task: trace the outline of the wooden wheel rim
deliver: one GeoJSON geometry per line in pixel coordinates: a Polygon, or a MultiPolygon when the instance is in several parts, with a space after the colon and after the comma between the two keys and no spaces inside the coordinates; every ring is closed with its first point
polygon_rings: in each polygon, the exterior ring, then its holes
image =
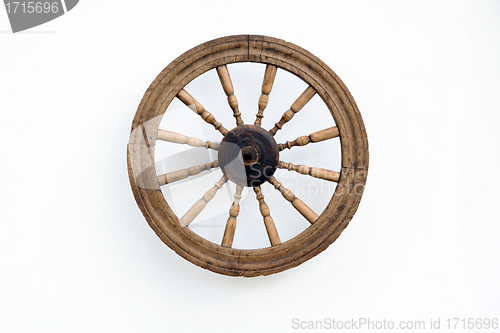
{"type": "Polygon", "coordinates": [[[348,224],[358,207],[365,184],[368,167],[368,142],[363,122],[355,101],[344,84],[328,66],[309,52],[291,43],[270,37],[251,35],[238,35],[216,39],[202,44],[188,51],[169,64],[155,79],[144,95],[133,121],[127,155],[129,177],[136,201],[149,224],[162,241],[182,257],[197,265],[218,273],[235,276],[255,276],[276,273],[296,266],[313,257],[325,249],[338,237],[348,224]],[[185,85],[203,73],[219,66],[237,62],[252,62],[270,64],[293,73],[315,89],[333,116],[340,134],[342,158],[342,166],[337,187],[325,209],[314,223],[297,236],[276,246],[252,250],[228,248],[208,241],[182,225],[167,203],[160,189],[154,165],[154,153],[156,138],[161,118],[168,106],[185,85]]]}

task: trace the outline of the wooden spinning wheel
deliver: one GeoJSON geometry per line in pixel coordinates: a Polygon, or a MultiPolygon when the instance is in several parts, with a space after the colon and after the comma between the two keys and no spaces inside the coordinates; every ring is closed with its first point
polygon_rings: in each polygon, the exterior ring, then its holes
{"type": "Polygon", "coordinates": [[[236,276],[255,276],[276,273],[298,265],[324,250],[337,238],[347,225],[358,207],[364,187],[368,166],[368,143],[362,119],[354,100],[344,84],[328,66],[309,52],[293,44],[275,38],[250,35],[239,35],[216,39],[200,45],[188,51],[175,60],[158,75],[144,95],[134,119],[128,146],[128,167],[130,181],[135,198],[148,223],[163,241],[181,256],[195,264],[218,273],[236,276]],[[240,112],[230,76],[226,64],[252,62],[266,65],[256,117],[253,124],[244,124],[240,112]],[[245,186],[253,188],[270,243],[269,247],[254,249],[232,249],[239,214],[241,194],[245,186]],[[186,85],[198,76],[212,69],[216,70],[236,122],[236,127],[229,131],[185,89],[186,85]],[[176,216],[159,188],[219,166],[223,172],[222,178],[197,201],[193,199],[193,206],[182,216],[176,216]],[[237,184],[234,196],[220,244],[209,241],[191,230],[190,224],[214,197],[219,189],[228,181],[237,184]],[[324,212],[315,212],[273,176],[277,167],[338,184],[324,212]],[[212,162],[158,175],[155,166],[154,154],[156,140],[216,150],[219,158],[212,162]],[[221,143],[210,142],[159,128],[161,117],[176,97],[222,134],[221,143]],[[325,128],[284,143],[276,143],[274,135],[291,120],[315,94],[319,95],[334,119],[336,126],[325,128]],[[261,127],[277,70],[285,70],[295,75],[309,85],[269,131],[261,127]],[[331,139],[340,136],[341,156],[341,170],[332,170],[280,161],[279,151],[331,139]],[[304,231],[285,242],[281,241],[260,185],[266,182],[272,184],[283,196],[283,204],[298,211],[310,224],[304,231]]]}

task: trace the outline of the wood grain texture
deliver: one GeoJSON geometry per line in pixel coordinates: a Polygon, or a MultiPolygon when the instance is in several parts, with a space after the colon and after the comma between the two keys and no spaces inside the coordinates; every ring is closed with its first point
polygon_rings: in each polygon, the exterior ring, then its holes
{"type": "Polygon", "coordinates": [[[202,198],[197,201],[184,215],[180,220],[180,221],[184,226],[188,226],[201,212],[206,206],[208,202],[212,200],[219,189],[221,189],[223,185],[227,182],[227,178],[223,175],[220,180],[214,185],[214,187],[209,190],[204,194],[202,198]]]}
{"type": "Polygon", "coordinates": [[[196,175],[203,171],[207,171],[213,168],[218,167],[218,162],[217,160],[210,163],[206,163],[201,165],[192,166],[188,168],[178,170],[161,175],[160,174],[157,178],[160,186],[172,183],[186,178],[190,176],[196,175]]]}
{"type": "Polygon", "coordinates": [[[311,167],[304,165],[295,165],[291,163],[287,163],[279,160],[278,168],[285,169],[290,171],[294,171],[304,175],[308,175],[317,178],[334,182],[338,182],[340,177],[340,173],[335,171],[325,169],[316,167],[311,167]]]}
{"type": "Polygon", "coordinates": [[[261,186],[257,186],[253,188],[257,199],[259,203],[259,207],[262,217],[263,215],[264,222],[268,236],[272,246],[277,246],[275,245],[282,244],[276,228],[273,220],[270,214],[270,210],[264,199],[264,195],[262,193],[261,186]]]}
{"type": "Polygon", "coordinates": [[[280,130],[283,126],[286,123],[292,119],[296,113],[298,113],[316,93],[316,91],[310,85],[297,99],[292,105],[289,110],[285,112],[279,121],[273,128],[269,130],[269,133],[274,136],[278,130],[280,130]]]}
{"type": "Polygon", "coordinates": [[[281,183],[276,180],[273,176],[269,181],[276,189],[280,191],[283,197],[292,204],[294,208],[312,224],[317,220],[319,216],[301,200],[294,195],[290,190],[284,187],[281,183]]]}
{"type": "Polygon", "coordinates": [[[195,137],[189,137],[185,135],[173,132],[159,129],[157,136],[157,140],[180,144],[186,144],[193,147],[204,147],[210,149],[218,150],[220,146],[220,142],[215,142],[205,141],[195,137]]]}
{"type": "Polygon", "coordinates": [[[329,128],[319,131],[315,132],[307,136],[303,136],[299,137],[293,141],[288,141],[283,144],[278,144],[279,151],[281,151],[287,148],[289,149],[295,146],[304,146],[312,142],[313,143],[319,142],[337,137],[339,136],[339,132],[337,126],[329,128]]]}
{"type": "Polygon", "coordinates": [[[200,115],[203,120],[208,123],[214,126],[215,129],[219,131],[224,136],[227,134],[228,130],[220,123],[215,120],[215,118],[209,111],[205,110],[203,106],[193,97],[186,91],[183,89],[176,95],[180,100],[193,111],[199,115],[200,115]]]}
{"type": "Polygon", "coordinates": [[[240,185],[237,185],[233,203],[229,211],[229,217],[226,223],[225,229],[221,246],[228,247],[232,247],[237,221],[237,217],[239,214],[240,208],[239,203],[242,197],[241,194],[244,187],[240,185]]]}
{"type": "Polygon", "coordinates": [[[261,126],[261,122],[264,115],[263,113],[268,104],[269,99],[269,95],[272,89],[277,70],[276,66],[271,65],[267,64],[262,85],[261,91],[261,95],[259,99],[258,106],[258,111],[256,115],[256,119],[253,125],[261,126]]]}
{"type": "Polygon", "coordinates": [[[241,114],[238,107],[238,102],[236,97],[234,94],[234,90],[233,86],[227,67],[224,65],[217,67],[217,72],[222,85],[224,91],[228,98],[228,102],[230,106],[233,111],[233,114],[236,120],[237,126],[243,125],[243,121],[241,117],[241,114]]]}
{"type": "Polygon", "coordinates": [[[368,142],[362,118],[353,97],[338,76],[322,61],[307,51],[291,43],[271,37],[251,35],[239,35],[216,39],[202,44],[184,53],[165,68],[151,84],[144,96],[133,119],[127,152],[129,178],[134,196],[146,220],[163,242],[184,258],[201,267],[221,274],[247,277],[273,274],[296,266],[325,250],[342,232],[351,220],[361,200],[369,164],[368,142]],[[260,249],[245,250],[225,247],[208,241],[182,225],[166,201],[160,189],[154,166],[154,154],[157,132],[162,116],[171,102],[190,81],[202,74],[219,66],[246,61],[272,65],[296,75],[314,89],[328,108],[339,131],[342,154],[341,176],[328,205],[316,221],[300,234],[279,245],[260,249]]]}

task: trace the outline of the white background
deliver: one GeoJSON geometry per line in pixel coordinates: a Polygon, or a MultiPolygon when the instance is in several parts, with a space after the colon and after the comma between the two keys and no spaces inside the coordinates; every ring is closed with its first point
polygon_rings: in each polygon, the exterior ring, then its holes
{"type": "Polygon", "coordinates": [[[291,332],[294,317],[300,321],[345,320],[362,317],[374,320],[424,320],[430,332],[429,322],[440,317],[442,330],[448,317],[500,318],[499,172],[500,50],[500,1],[226,1],[83,1],[65,16],[22,33],[12,35],[5,10],[0,10],[0,102],[1,122],[0,227],[0,332],[291,332]],[[291,270],[270,276],[247,279],[222,276],[204,270],[182,259],[162,243],[146,223],[131,193],[126,168],[126,148],[131,122],[144,91],[161,70],[184,51],[215,37],[250,33],[278,37],[304,47],[327,63],[343,80],[355,98],[366,124],[370,147],[370,169],[365,193],[357,214],[340,238],[322,254],[291,270]]]}

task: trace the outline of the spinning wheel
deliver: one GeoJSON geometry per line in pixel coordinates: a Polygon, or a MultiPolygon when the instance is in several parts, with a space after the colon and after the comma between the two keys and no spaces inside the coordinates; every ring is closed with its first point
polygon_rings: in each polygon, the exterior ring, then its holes
{"type": "Polygon", "coordinates": [[[193,48],[176,59],[159,74],[144,95],[134,119],[128,146],[128,170],[134,196],[148,223],[163,241],[181,256],[195,264],[218,273],[236,276],[255,276],[276,273],[296,266],[318,254],[336,239],[347,225],[358,207],[364,187],[368,165],[368,143],[362,119],[353,98],[343,83],[329,67],[309,52],[293,44],[278,39],[262,36],[240,35],[216,39],[193,48]],[[266,65],[256,117],[253,124],[244,124],[226,64],[240,62],[262,63],[266,65]],[[237,249],[232,247],[240,209],[240,200],[244,186],[253,189],[271,246],[257,249],[237,249]],[[216,70],[236,122],[236,127],[228,130],[187,91],[186,85],[200,75],[212,69],[216,70]],[[172,210],[159,188],[214,168],[221,168],[224,176],[197,201],[193,199],[193,206],[182,216],[177,216],[172,210]],[[211,242],[192,231],[190,225],[226,182],[236,183],[234,198],[220,243],[211,242]],[[158,175],[155,167],[154,154],[156,140],[216,150],[219,158],[212,162],[158,175]],[[161,117],[175,97],[223,135],[220,142],[210,142],[159,128],[161,117]],[[284,169],[338,184],[324,212],[315,212],[274,176],[277,168],[284,169]],[[277,70],[284,70],[294,74],[309,85],[269,131],[261,127],[277,70]],[[293,118],[315,94],[319,95],[334,119],[336,125],[278,144],[273,137],[285,126],[293,126],[293,118]],[[286,149],[308,149],[297,147],[340,137],[342,170],[331,170],[305,165],[297,165],[280,160],[280,152],[286,149]],[[284,197],[282,204],[298,211],[310,224],[304,231],[282,243],[269,209],[260,186],[267,181],[284,197]]]}

